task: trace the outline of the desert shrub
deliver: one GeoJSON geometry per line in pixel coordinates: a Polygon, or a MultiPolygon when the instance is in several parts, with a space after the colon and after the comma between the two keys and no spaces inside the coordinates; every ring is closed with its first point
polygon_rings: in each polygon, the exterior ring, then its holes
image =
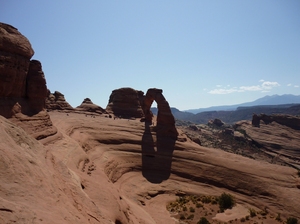
{"type": "Polygon", "coordinates": [[[268,213],[267,208],[263,208],[265,209],[259,213],[263,216],[266,216],[268,213]]]}
{"type": "Polygon", "coordinates": [[[290,217],[287,219],[287,224],[297,224],[298,222],[298,220],[296,218],[290,217]]]}
{"type": "Polygon", "coordinates": [[[199,224],[210,224],[210,223],[205,217],[201,217],[201,219],[196,223],[199,224]]]}
{"type": "Polygon", "coordinates": [[[183,214],[180,215],[180,220],[184,220],[185,219],[185,215],[183,214]]]}
{"type": "Polygon", "coordinates": [[[298,175],[300,178],[300,169],[298,169],[298,175]]]}
{"type": "Polygon", "coordinates": [[[255,217],[256,215],[256,211],[253,209],[251,208],[249,209],[250,217],[255,217]]]}
{"type": "Polygon", "coordinates": [[[204,206],[200,203],[196,203],[196,207],[199,208],[204,206]]]}
{"type": "Polygon", "coordinates": [[[202,202],[207,204],[210,203],[211,203],[211,197],[209,196],[203,196],[201,199],[202,202]]]}
{"type": "Polygon", "coordinates": [[[193,196],[190,196],[190,200],[191,200],[193,204],[196,204],[199,199],[199,197],[195,195],[191,195],[193,196]]]}
{"type": "Polygon", "coordinates": [[[188,219],[193,219],[194,218],[194,214],[190,214],[187,218],[188,219]]]}
{"type": "Polygon", "coordinates": [[[185,205],[183,208],[183,211],[187,211],[187,207],[185,205]]]}
{"type": "Polygon", "coordinates": [[[195,208],[191,207],[189,209],[190,212],[195,212],[195,208]]]}
{"type": "Polygon", "coordinates": [[[214,198],[216,197],[212,198],[211,203],[214,204],[218,204],[218,198],[214,198]]]}
{"type": "Polygon", "coordinates": [[[240,220],[241,222],[245,222],[247,220],[245,218],[241,218],[240,220]]]}
{"type": "Polygon", "coordinates": [[[275,219],[276,220],[280,222],[282,221],[281,216],[281,215],[282,214],[278,213],[275,219]]]}
{"type": "Polygon", "coordinates": [[[219,203],[220,211],[223,212],[224,212],[224,210],[232,208],[235,204],[235,201],[232,195],[224,193],[219,197],[219,203]]]}
{"type": "Polygon", "coordinates": [[[186,197],[179,197],[176,201],[179,202],[177,203],[182,205],[185,204],[189,202],[189,199],[186,197]]]}

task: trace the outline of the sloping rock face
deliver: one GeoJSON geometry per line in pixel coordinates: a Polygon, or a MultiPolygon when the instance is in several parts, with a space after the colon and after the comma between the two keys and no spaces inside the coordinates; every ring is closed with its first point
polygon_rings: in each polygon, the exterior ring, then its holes
{"type": "Polygon", "coordinates": [[[65,99],[64,95],[58,91],[56,91],[53,93],[49,92],[51,91],[49,89],[47,92],[47,97],[45,101],[45,105],[47,110],[73,110],[73,108],[65,99]]]}
{"type": "Polygon", "coordinates": [[[93,103],[90,98],[85,98],[80,106],[76,107],[76,110],[84,111],[93,112],[101,114],[106,112],[103,108],[93,103]]]}
{"type": "Polygon", "coordinates": [[[122,88],[114,90],[113,90],[110,96],[108,104],[106,108],[107,113],[112,113],[117,116],[128,118],[142,118],[144,115],[142,107],[143,101],[143,94],[145,94],[141,91],[135,90],[131,88],[122,88]]]}
{"type": "Polygon", "coordinates": [[[300,130],[300,118],[296,116],[287,115],[283,114],[277,114],[271,115],[261,114],[259,115],[253,114],[252,121],[252,125],[255,126],[260,126],[260,120],[261,120],[266,124],[273,123],[271,122],[276,122],[279,124],[284,125],[291,128],[298,130],[300,130]]]}
{"type": "Polygon", "coordinates": [[[235,125],[236,130],[241,130],[248,139],[257,145],[258,148],[262,150],[270,156],[275,160],[283,161],[287,164],[296,168],[300,169],[300,151],[299,147],[300,143],[300,131],[299,126],[300,118],[298,117],[287,115],[258,115],[254,117],[254,122],[244,121],[237,122],[235,125]],[[257,119],[260,118],[262,121],[257,125],[257,119]]]}
{"type": "Polygon", "coordinates": [[[150,110],[152,104],[154,100],[157,102],[158,111],[157,118],[157,133],[160,135],[164,136],[168,136],[176,139],[178,135],[178,133],[175,126],[175,120],[173,115],[172,114],[169,104],[164,97],[162,93],[163,92],[161,89],[151,88],[150,90],[149,88],[144,99],[143,108],[144,113],[146,122],[148,122],[152,123],[152,118],[153,116],[150,110]]]}
{"type": "MultiPolygon", "coordinates": [[[[47,95],[47,90],[46,81],[42,70],[42,66],[40,62],[36,60],[30,60],[34,53],[30,43],[27,38],[22,35],[17,29],[7,24],[0,23],[0,115],[10,119],[15,122],[19,123],[20,126],[31,133],[36,136],[38,132],[48,133],[50,135],[56,134],[56,130],[52,125],[49,115],[44,111],[45,105],[45,98],[47,95]],[[33,125],[29,121],[33,121],[37,124],[33,125]]],[[[43,134],[42,134],[42,138],[48,136],[43,134]]]]}

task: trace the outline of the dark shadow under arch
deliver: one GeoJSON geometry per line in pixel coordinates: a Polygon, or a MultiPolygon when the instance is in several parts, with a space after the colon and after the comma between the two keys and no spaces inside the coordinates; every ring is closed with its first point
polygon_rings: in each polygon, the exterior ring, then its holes
{"type": "Polygon", "coordinates": [[[176,140],[170,137],[163,136],[156,134],[156,136],[152,136],[151,128],[149,123],[145,122],[145,130],[142,139],[142,174],[149,182],[154,183],[160,183],[165,180],[166,180],[170,177],[171,171],[172,157],[176,140]],[[156,137],[156,141],[155,140],[156,137]]]}
{"type": "Polygon", "coordinates": [[[142,171],[143,175],[149,182],[156,183],[160,183],[165,180],[169,178],[171,171],[172,157],[176,141],[178,134],[177,130],[175,126],[175,120],[168,103],[165,99],[162,93],[161,89],[152,88],[148,90],[144,99],[143,104],[143,109],[145,116],[145,128],[142,139],[142,171]],[[151,126],[152,124],[153,115],[151,111],[151,106],[154,100],[157,104],[158,109],[157,122],[156,126],[151,126]]]}

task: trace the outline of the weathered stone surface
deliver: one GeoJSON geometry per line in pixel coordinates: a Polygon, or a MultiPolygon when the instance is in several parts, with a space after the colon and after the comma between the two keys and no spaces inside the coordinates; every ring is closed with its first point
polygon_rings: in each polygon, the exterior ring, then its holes
{"type": "Polygon", "coordinates": [[[257,114],[254,113],[252,117],[252,125],[258,127],[259,127],[260,123],[260,119],[257,115],[257,114]]]}
{"type": "Polygon", "coordinates": [[[300,121],[300,118],[294,117],[287,115],[273,115],[264,118],[265,122],[260,122],[260,126],[254,126],[248,121],[240,121],[235,124],[235,130],[243,132],[247,136],[248,140],[256,144],[258,148],[259,148],[272,157],[277,160],[283,161],[287,164],[300,168],[299,157],[300,159],[300,152],[299,148],[300,142],[300,131],[296,128],[296,124],[300,121]],[[291,119],[295,123],[290,123],[291,119]]]}
{"type": "Polygon", "coordinates": [[[29,100],[29,109],[31,114],[35,114],[41,111],[45,108],[45,99],[47,96],[47,91],[46,80],[44,74],[42,70],[42,66],[40,62],[36,60],[31,60],[27,76],[27,78],[26,95],[29,100]]]}
{"type": "Polygon", "coordinates": [[[141,91],[135,90],[131,88],[122,88],[113,90],[111,96],[110,94],[109,102],[106,108],[106,111],[115,115],[116,116],[130,118],[130,117],[139,118],[143,121],[147,122],[148,124],[152,124],[153,115],[150,109],[153,102],[155,100],[157,104],[158,108],[156,131],[159,136],[167,136],[176,139],[178,135],[175,125],[175,120],[168,103],[164,97],[161,89],[152,88],[147,91],[146,95],[141,91]]]}
{"type": "Polygon", "coordinates": [[[21,34],[17,29],[7,24],[0,23],[0,97],[24,97],[26,93],[26,80],[27,72],[29,67],[30,59],[33,56],[34,52],[28,39],[21,34]]]}
{"type": "Polygon", "coordinates": [[[47,89],[46,82],[41,64],[38,60],[30,60],[34,52],[28,39],[21,34],[17,29],[7,24],[0,23],[0,115],[5,117],[16,123],[33,136],[39,139],[41,139],[56,133],[56,128],[53,126],[49,116],[44,109],[45,107],[45,99],[47,95],[47,89]]]}
{"type": "Polygon", "coordinates": [[[65,99],[64,95],[58,91],[56,91],[53,93],[50,92],[50,90],[48,90],[48,97],[46,98],[45,105],[47,110],[73,110],[73,108],[65,99]]]}
{"type": "Polygon", "coordinates": [[[144,116],[144,114],[142,108],[143,92],[141,91],[135,90],[131,88],[122,88],[114,90],[113,90],[110,96],[108,104],[106,108],[107,113],[112,113],[117,116],[122,117],[130,118],[132,117],[136,118],[140,118],[144,116]]]}
{"type": "Polygon", "coordinates": [[[103,108],[93,103],[90,98],[85,98],[80,106],[76,107],[76,110],[80,110],[84,111],[93,112],[101,114],[106,112],[103,108]]]}
{"type": "Polygon", "coordinates": [[[279,124],[287,126],[297,130],[300,130],[300,117],[290,115],[280,114],[269,115],[263,114],[258,115],[254,114],[252,120],[252,125],[258,127],[260,126],[260,120],[262,120],[265,124],[269,124],[273,122],[277,122],[279,124]]]}
{"type": "Polygon", "coordinates": [[[158,109],[157,120],[157,131],[158,135],[167,136],[174,138],[177,138],[178,134],[178,133],[175,126],[175,120],[170,108],[169,104],[164,97],[162,93],[163,91],[160,89],[152,88],[147,91],[145,98],[144,97],[143,109],[145,116],[145,121],[151,123],[152,123],[152,119],[153,115],[150,110],[152,104],[154,100],[156,101],[158,109]]]}

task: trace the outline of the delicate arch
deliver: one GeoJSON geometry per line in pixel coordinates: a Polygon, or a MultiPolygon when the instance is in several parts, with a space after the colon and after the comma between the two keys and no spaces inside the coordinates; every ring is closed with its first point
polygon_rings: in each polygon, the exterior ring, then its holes
{"type": "Polygon", "coordinates": [[[157,134],[160,135],[169,136],[173,138],[177,138],[178,134],[178,133],[175,126],[175,120],[170,108],[169,104],[164,97],[162,93],[163,91],[160,89],[152,88],[147,90],[147,92],[144,99],[143,108],[144,113],[146,122],[152,123],[153,114],[152,113],[150,109],[153,102],[155,100],[157,104],[158,109],[157,120],[157,134]]]}

